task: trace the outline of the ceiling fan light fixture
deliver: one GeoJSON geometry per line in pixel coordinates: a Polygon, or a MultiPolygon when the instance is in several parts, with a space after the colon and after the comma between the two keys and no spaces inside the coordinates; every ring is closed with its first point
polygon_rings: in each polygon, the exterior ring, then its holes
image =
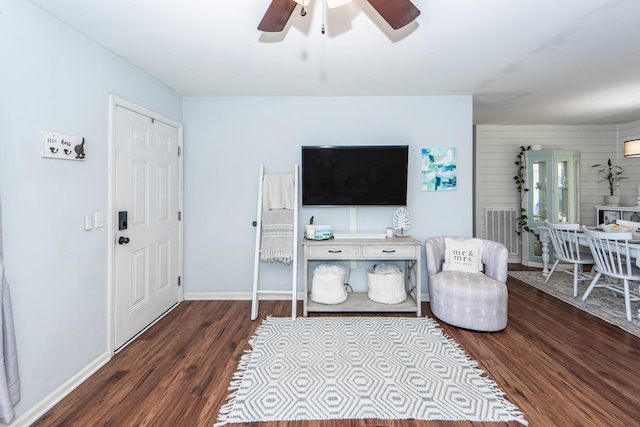
{"type": "Polygon", "coordinates": [[[640,139],[632,139],[634,140],[629,140],[624,142],[624,157],[640,157],[640,139]]]}
{"type": "Polygon", "coordinates": [[[330,9],[336,8],[344,5],[352,1],[350,0],[327,0],[327,7],[330,9]]]}
{"type": "MultiPolygon", "coordinates": [[[[410,0],[367,0],[368,2],[394,30],[404,27],[415,20],[421,13],[410,0]]],[[[269,6],[258,27],[258,30],[268,32],[276,32],[283,31],[297,4],[300,4],[302,8],[301,13],[303,17],[306,13],[306,6],[310,5],[310,0],[271,0],[269,6]]],[[[335,8],[344,5],[351,0],[324,0],[323,15],[323,21],[326,8],[335,8]]]]}

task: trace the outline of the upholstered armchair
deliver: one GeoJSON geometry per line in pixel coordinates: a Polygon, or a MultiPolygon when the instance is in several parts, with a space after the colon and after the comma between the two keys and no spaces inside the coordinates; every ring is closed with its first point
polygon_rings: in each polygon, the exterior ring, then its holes
{"type": "Polygon", "coordinates": [[[504,329],[507,324],[508,293],[506,285],[508,266],[508,251],[504,245],[495,241],[480,239],[470,239],[462,237],[435,237],[425,240],[426,260],[429,282],[429,298],[431,310],[434,316],[448,324],[462,328],[479,331],[492,332],[504,329]],[[444,264],[447,257],[451,258],[454,246],[472,242],[481,244],[481,251],[477,254],[479,267],[470,271],[456,271],[455,266],[444,264]]]}

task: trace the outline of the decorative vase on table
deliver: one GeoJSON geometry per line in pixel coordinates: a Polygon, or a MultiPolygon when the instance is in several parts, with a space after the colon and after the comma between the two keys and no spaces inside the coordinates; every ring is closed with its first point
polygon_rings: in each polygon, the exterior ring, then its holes
{"type": "Polygon", "coordinates": [[[316,225],[311,225],[307,224],[306,226],[305,224],[305,237],[308,239],[315,240],[316,238],[316,225]]]}
{"type": "Polygon", "coordinates": [[[605,195],[604,198],[604,205],[609,206],[619,206],[620,204],[620,196],[618,195],[605,195]]]}

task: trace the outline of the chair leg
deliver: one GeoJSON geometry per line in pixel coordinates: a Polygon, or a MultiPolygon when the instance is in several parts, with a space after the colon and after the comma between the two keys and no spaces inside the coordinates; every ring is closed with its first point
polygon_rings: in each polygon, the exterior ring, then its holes
{"type": "Polygon", "coordinates": [[[558,265],[560,260],[558,259],[557,259],[549,272],[544,282],[546,284],[552,275],[555,271],[558,265]]]}
{"type": "Polygon", "coordinates": [[[624,280],[624,292],[625,302],[626,316],[628,321],[632,321],[631,305],[630,296],[629,280],[625,279],[624,280]]]}
{"type": "Polygon", "coordinates": [[[586,301],[592,291],[597,283],[602,273],[598,271],[591,282],[591,283],[587,290],[582,298],[582,301],[586,301]]]}
{"type": "Polygon", "coordinates": [[[578,264],[574,264],[574,270],[573,279],[574,291],[573,296],[576,297],[578,296],[578,287],[579,275],[581,272],[581,265],[578,264]]]}

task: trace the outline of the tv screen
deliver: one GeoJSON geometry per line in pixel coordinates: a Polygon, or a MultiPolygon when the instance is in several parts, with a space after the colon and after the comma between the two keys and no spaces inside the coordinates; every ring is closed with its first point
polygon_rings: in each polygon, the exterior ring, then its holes
{"type": "Polygon", "coordinates": [[[302,146],[302,205],[329,206],[337,205],[346,206],[406,206],[407,190],[408,146],[302,146]]]}

